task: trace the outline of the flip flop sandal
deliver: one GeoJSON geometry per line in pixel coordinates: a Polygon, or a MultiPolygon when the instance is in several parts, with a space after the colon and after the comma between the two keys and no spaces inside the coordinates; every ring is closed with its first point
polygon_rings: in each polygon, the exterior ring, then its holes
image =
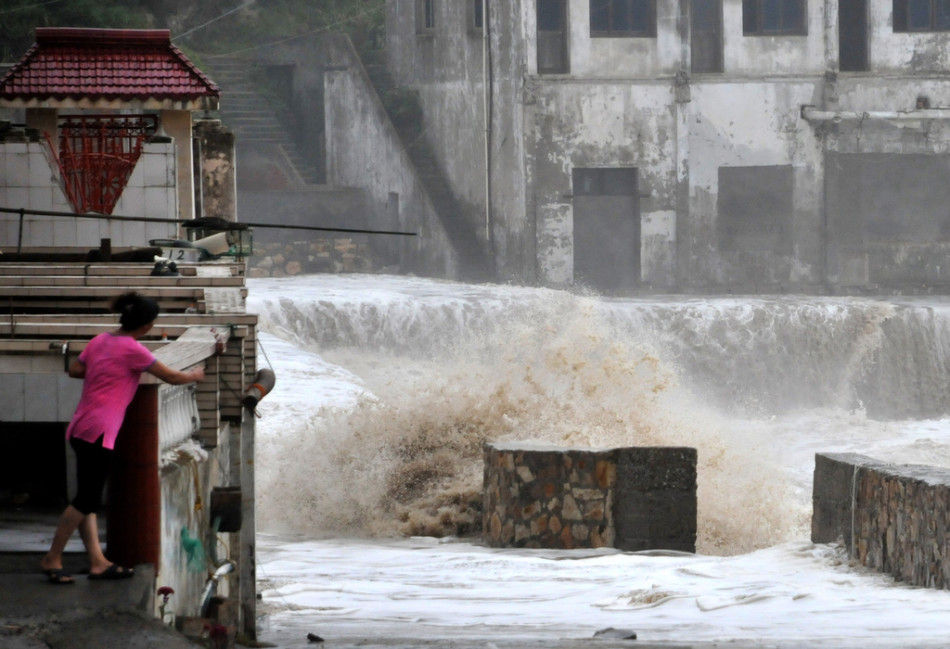
{"type": "Polygon", "coordinates": [[[90,572],[88,575],[88,580],[114,580],[130,578],[134,575],[135,571],[131,568],[126,568],[113,563],[106,570],[101,573],[95,574],[90,572]]]}
{"type": "Polygon", "coordinates": [[[59,585],[73,584],[75,581],[72,576],[63,569],[52,569],[42,571],[46,576],[48,581],[50,584],[59,585]]]}

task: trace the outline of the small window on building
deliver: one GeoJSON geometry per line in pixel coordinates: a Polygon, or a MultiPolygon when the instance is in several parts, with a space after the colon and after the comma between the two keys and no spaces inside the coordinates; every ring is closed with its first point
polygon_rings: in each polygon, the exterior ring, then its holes
{"type": "Polygon", "coordinates": [[[429,34],[434,30],[436,25],[435,16],[435,0],[416,0],[416,19],[417,33],[422,34],[429,34]]]}
{"type": "Polygon", "coordinates": [[[747,36],[768,35],[803,35],[807,34],[806,21],[806,0],[743,0],[743,34],[747,36]]]}
{"type": "Polygon", "coordinates": [[[950,0],[893,0],[893,31],[900,32],[950,31],[950,0]]]}
{"type": "Polygon", "coordinates": [[[590,37],[652,37],[656,35],[655,0],[590,0],[590,37]]]}
{"type": "Polygon", "coordinates": [[[481,0],[468,0],[468,9],[467,13],[468,19],[468,27],[470,32],[481,34],[484,27],[484,11],[488,3],[481,0]]]}
{"type": "Polygon", "coordinates": [[[564,74],[569,72],[567,15],[566,0],[537,0],[537,48],[538,70],[539,74],[564,74]]]}

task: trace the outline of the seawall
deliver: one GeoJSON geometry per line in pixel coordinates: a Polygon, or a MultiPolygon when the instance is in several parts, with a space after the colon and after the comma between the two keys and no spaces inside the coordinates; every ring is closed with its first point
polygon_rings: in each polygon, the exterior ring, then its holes
{"type": "Polygon", "coordinates": [[[897,579],[917,586],[950,589],[950,470],[927,466],[886,464],[861,454],[816,454],[813,495],[812,541],[817,543],[843,541],[852,557],[862,565],[890,574],[897,579]]]}

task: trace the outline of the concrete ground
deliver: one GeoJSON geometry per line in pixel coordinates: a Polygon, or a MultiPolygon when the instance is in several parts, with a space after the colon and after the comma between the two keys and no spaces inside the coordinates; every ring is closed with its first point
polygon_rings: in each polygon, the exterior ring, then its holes
{"type": "Polygon", "coordinates": [[[131,579],[112,581],[91,581],[79,573],[85,565],[84,555],[70,554],[64,558],[64,567],[74,574],[75,584],[53,586],[39,570],[40,552],[0,553],[0,649],[149,649],[153,648],[193,649],[197,646],[169,627],[144,615],[152,606],[154,574],[150,566],[139,566],[131,579]]]}

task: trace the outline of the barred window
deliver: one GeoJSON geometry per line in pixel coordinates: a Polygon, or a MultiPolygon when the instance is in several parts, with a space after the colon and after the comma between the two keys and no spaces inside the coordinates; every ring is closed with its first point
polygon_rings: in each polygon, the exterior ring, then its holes
{"type": "Polygon", "coordinates": [[[806,21],[806,0],[743,0],[743,34],[747,36],[764,35],[803,35],[807,34],[806,21]]]}
{"type": "Polygon", "coordinates": [[[652,37],[656,35],[655,0],[590,0],[590,36],[595,37],[652,37]]]}
{"type": "Polygon", "coordinates": [[[950,30],[950,0],[893,0],[893,32],[946,31],[950,30]]]}

